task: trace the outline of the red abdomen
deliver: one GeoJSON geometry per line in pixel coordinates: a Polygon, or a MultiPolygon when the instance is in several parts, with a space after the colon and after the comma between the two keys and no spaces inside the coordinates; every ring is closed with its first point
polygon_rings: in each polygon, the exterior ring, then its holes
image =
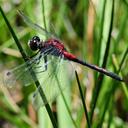
{"type": "Polygon", "coordinates": [[[63,53],[64,57],[70,60],[72,60],[76,59],[76,55],[75,57],[73,54],[66,52],[68,51],[63,51],[63,53]]]}

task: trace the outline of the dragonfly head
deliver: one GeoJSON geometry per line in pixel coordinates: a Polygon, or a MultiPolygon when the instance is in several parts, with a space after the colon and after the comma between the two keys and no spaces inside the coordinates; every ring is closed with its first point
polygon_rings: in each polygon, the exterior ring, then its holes
{"type": "Polygon", "coordinates": [[[31,50],[35,51],[39,49],[41,44],[40,38],[38,36],[34,36],[31,40],[29,40],[28,44],[31,49],[31,50]]]}

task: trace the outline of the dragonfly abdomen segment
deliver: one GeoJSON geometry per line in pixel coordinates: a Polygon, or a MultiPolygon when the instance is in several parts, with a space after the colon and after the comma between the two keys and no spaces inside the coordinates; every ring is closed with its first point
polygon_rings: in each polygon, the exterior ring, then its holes
{"type": "Polygon", "coordinates": [[[63,51],[64,58],[65,58],[69,60],[75,60],[76,58],[77,57],[72,54],[67,52],[68,51],[63,51]]]}
{"type": "Polygon", "coordinates": [[[105,70],[107,69],[101,68],[95,65],[89,64],[80,60],[76,58],[71,60],[74,62],[76,62],[83,65],[95,70],[108,76],[119,81],[125,81],[116,74],[112,72],[105,70]]]}

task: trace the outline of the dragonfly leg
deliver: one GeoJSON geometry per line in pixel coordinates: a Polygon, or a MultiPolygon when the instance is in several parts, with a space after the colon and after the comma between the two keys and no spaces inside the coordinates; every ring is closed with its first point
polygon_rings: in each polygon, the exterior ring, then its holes
{"type": "Polygon", "coordinates": [[[40,72],[44,72],[47,71],[47,56],[44,56],[44,70],[40,72]]]}
{"type": "Polygon", "coordinates": [[[44,71],[47,71],[47,56],[44,56],[44,59],[45,67],[44,71]]]}
{"type": "Polygon", "coordinates": [[[26,56],[25,60],[26,58],[26,60],[30,60],[34,57],[40,52],[38,51],[37,53],[29,57],[30,56],[26,56]]]}
{"type": "MultiPolygon", "coordinates": [[[[41,53],[37,59],[36,57],[36,64],[39,64],[42,56],[42,55],[41,53]]],[[[34,55],[33,56],[33,57],[37,55],[38,53],[38,52],[34,55]]]]}
{"type": "MultiPolygon", "coordinates": [[[[43,65],[44,69],[44,70],[34,72],[37,73],[41,73],[47,71],[47,56],[44,56],[44,67],[43,65]]],[[[41,66],[37,66],[39,67],[34,67],[35,69],[39,69],[43,67],[41,66]]],[[[40,58],[37,59],[39,59],[38,62],[35,63],[39,64],[40,62],[40,58]]]]}
{"type": "Polygon", "coordinates": [[[28,58],[30,59],[36,56],[39,52],[38,50],[38,52],[28,58]]]}

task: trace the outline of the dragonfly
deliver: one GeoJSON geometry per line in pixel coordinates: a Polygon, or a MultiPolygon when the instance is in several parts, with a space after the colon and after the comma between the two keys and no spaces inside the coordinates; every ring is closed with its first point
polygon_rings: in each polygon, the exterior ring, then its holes
{"type": "MultiPolygon", "coordinates": [[[[13,85],[18,79],[22,79],[23,82],[26,83],[28,82],[28,84],[31,83],[31,75],[29,71],[29,70],[33,69],[37,69],[37,71],[35,71],[38,75],[39,78],[43,79],[43,84],[47,84],[45,86],[45,90],[46,94],[49,98],[50,101],[51,97],[53,98],[53,95],[49,97],[50,93],[51,92],[47,92],[50,90],[55,93],[54,94],[54,96],[58,94],[59,90],[56,89],[59,81],[60,84],[61,84],[61,80],[60,82],[59,79],[64,79],[62,76],[62,75],[65,71],[65,69],[69,67],[70,64],[71,66],[70,62],[74,62],[81,65],[85,66],[101,73],[114,79],[118,81],[123,82],[123,79],[116,74],[105,69],[92,64],[90,64],[82,60],[81,60],[73,54],[69,52],[68,51],[65,47],[62,41],[55,36],[55,35],[50,32],[49,32],[40,26],[29,19],[23,12],[19,11],[20,14],[23,19],[27,25],[44,35],[47,35],[48,39],[44,41],[42,40],[37,36],[31,37],[33,38],[29,40],[28,44],[31,50],[33,51],[37,51],[36,55],[29,60],[25,63],[11,70],[6,72],[5,75],[6,78],[5,83],[10,86],[11,85],[13,85]],[[53,87],[47,85],[51,85],[51,83],[55,85],[56,85],[56,88],[54,85],[55,90],[54,92],[53,90],[53,87]],[[67,67],[63,68],[60,67],[64,67],[65,64],[66,66],[67,67]],[[51,64],[52,66],[50,67],[49,65],[51,64]],[[29,66],[26,65],[30,64],[29,65],[29,66]],[[62,69],[61,70],[61,71],[58,70],[62,69]],[[55,75],[56,73],[57,75],[57,76],[55,75]],[[57,82],[54,81],[58,81],[58,82],[57,82]],[[43,73],[43,77],[42,75],[43,73]],[[49,79],[50,77],[50,81],[49,79]]],[[[69,80],[69,74],[65,75],[69,80]]],[[[60,87],[64,88],[64,85],[60,87]]],[[[71,73],[70,76],[72,76],[71,73]]],[[[74,69],[69,69],[72,70],[74,69]]]]}

